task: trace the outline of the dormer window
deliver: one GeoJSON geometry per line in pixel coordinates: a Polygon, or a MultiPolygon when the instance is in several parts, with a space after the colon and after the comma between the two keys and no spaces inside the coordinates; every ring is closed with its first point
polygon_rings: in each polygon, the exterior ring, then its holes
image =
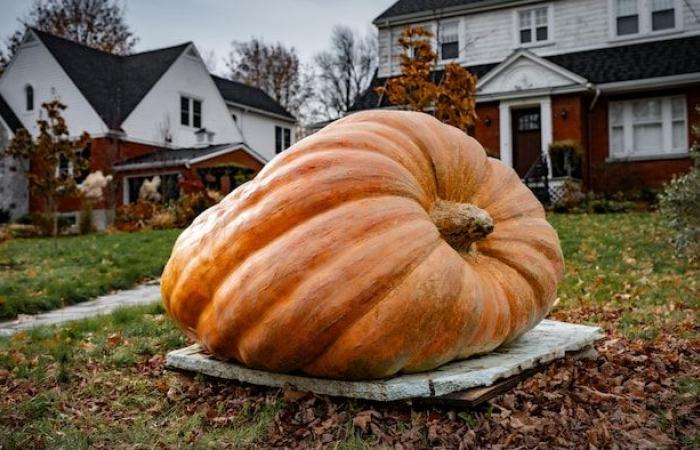
{"type": "Polygon", "coordinates": [[[651,17],[652,31],[656,31],[670,29],[675,29],[675,9],[674,0],[651,0],[651,17]]]}
{"type": "Polygon", "coordinates": [[[32,86],[30,85],[26,85],[24,89],[25,91],[25,107],[26,111],[33,111],[34,109],[34,90],[32,86]]]}
{"type": "Polygon", "coordinates": [[[446,60],[455,59],[459,57],[459,26],[458,22],[450,22],[448,23],[440,24],[438,30],[438,36],[440,51],[440,60],[446,60]]]}
{"type": "Polygon", "coordinates": [[[186,96],[180,96],[181,125],[190,126],[197,128],[202,128],[202,101],[186,96]]]}
{"type": "Polygon", "coordinates": [[[620,36],[640,33],[639,32],[639,15],[638,0],[616,0],[617,3],[616,18],[617,35],[620,36]]]}
{"type": "Polygon", "coordinates": [[[678,29],[681,25],[680,14],[681,5],[679,0],[611,0],[612,9],[611,14],[611,33],[613,38],[623,38],[647,35],[655,33],[661,33],[678,29]]]}
{"type": "Polygon", "coordinates": [[[540,43],[545,43],[549,41],[551,33],[549,6],[540,7],[522,10],[518,11],[517,16],[519,44],[524,46],[533,45],[540,43]]]}

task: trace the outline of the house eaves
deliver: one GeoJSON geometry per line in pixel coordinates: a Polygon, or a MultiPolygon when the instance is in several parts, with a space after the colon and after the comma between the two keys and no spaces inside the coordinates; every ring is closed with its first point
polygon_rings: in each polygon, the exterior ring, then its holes
{"type": "Polygon", "coordinates": [[[438,7],[428,8],[418,11],[405,14],[399,14],[385,17],[386,11],[372,21],[373,24],[379,28],[397,25],[402,25],[440,18],[445,18],[494,10],[536,3],[541,3],[542,0],[485,0],[477,2],[471,2],[467,4],[444,7],[438,7]]]}

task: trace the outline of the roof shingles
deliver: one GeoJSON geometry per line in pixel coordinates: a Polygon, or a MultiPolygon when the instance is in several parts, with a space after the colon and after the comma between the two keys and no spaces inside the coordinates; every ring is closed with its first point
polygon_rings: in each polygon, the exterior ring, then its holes
{"type": "MultiPolygon", "coordinates": [[[[110,129],[118,130],[123,122],[168,69],[192,43],[186,43],[171,47],[124,56],[114,55],[79,44],[38,30],[32,29],[48,49],[88,101],[110,129]]],[[[222,96],[227,100],[294,119],[292,115],[260,89],[212,76],[222,96]]]]}

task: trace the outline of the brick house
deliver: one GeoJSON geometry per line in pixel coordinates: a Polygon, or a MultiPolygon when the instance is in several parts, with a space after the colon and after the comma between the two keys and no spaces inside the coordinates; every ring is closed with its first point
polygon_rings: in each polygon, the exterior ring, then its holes
{"type": "Polygon", "coordinates": [[[422,25],[434,33],[433,45],[438,51],[437,79],[445,63],[456,62],[466,67],[478,76],[477,105],[478,122],[471,132],[488,151],[513,167],[524,178],[538,163],[544,164],[550,181],[556,186],[559,174],[553,173],[548,149],[551,143],[569,139],[580,143],[585,149],[580,176],[586,187],[595,191],[611,191],[657,187],[690,167],[691,124],[700,122],[700,115],[695,108],[700,102],[700,0],[399,0],[373,21],[378,30],[379,68],[370,88],[356,103],[354,110],[393,106],[374,92],[375,87],[384,85],[387,79],[400,73],[398,36],[407,25],[422,25]]]}
{"type": "MultiPolygon", "coordinates": [[[[182,180],[200,180],[205,186],[227,192],[239,184],[242,175],[255,174],[270,159],[293,143],[296,118],[261,90],[211,75],[192,43],[124,56],[112,55],[30,28],[17,52],[0,79],[0,140],[0,150],[19,127],[35,133],[42,102],[58,99],[67,106],[64,116],[71,132],[76,136],[86,130],[91,136],[91,144],[84,152],[89,158],[90,171],[101,170],[116,177],[104,203],[95,209],[95,224],[106,226],[115,206],[136,201],[141,183],[156,175],[161,176],[161,194],[166,201],[180,196],[182,180]]],[[[0,208],[15,218],[25,213],[42,210],[40,202],[27,193],[27,184],[22,172],[27,165],[4,158],[0,167],[0,189],[12,185],[1,193],[0,208]]],[[[59,207],[63,215],[75,218],[80,205],[74,200],[65,200],[59,207]]],[[[70,166],[59,169],[71,171],[70,166]]]]}

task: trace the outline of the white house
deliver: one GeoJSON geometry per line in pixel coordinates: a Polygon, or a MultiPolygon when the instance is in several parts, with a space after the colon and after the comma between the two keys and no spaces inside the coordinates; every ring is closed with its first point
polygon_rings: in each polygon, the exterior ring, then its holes
{"type": "MultiPolygon", "coordinates": [[[[118,196],[96,212],[99,216],[117,204],[133,201],[142,181],[159,173],[164,180],[162,188],[167,199],[178,195],[181,180],[200,180],[209,187],[226,191],[235,187],[234,174],[238,171],[256,172],[276,154],[293,144],[296,119],[262,90],[210,75],[193,43],[123,56],[112,55],[31,28],[0,79],[0,112],[6,136],[16,128],[25,128],[36,134],[36,122],[42,113],[41,103],[57,99],[67,106],[64,115],[72,135],[89,132],[92,139],[89,150],[90,169],[115,174],[118,196]]],[[[11,202],[0,203],[0,209],[10,210],[13,217],[42,207],[27,194],[25,182],[24,192],[15,192],[11,202]]],[[[17,185],[6,173],[0,170],[0,187],[8,184],[17,185]]],[[[73,215],[78,206],[73,202],[65,202],[60,209],[73,215]]]]}

